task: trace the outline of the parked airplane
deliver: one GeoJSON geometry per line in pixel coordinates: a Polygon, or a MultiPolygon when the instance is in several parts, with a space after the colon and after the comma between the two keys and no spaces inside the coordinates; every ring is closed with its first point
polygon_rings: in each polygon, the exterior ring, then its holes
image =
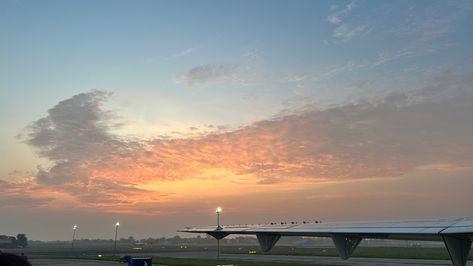
{"type": "Polygon", "coordinates": [[[206,233],[219,240],[231,234],[248,235],[256,235],[262,251],[266,252],[272,249],[281,236],[298,236],[331,237],[338,252],[340,257],[345,260],[349,258],[357,246],[364,238],[373,239],[386,239],[432,241],[443,241],[454,266],[465,266],[467,262],[473,238],[473,218],[460,218],[455,219],[416,220],[396,221],[368,222],[334,223],[326,223],[278,224],[274,223],[262,225],[247,225],[243,226],[239,225],[195,228],[189,227],[179,230],[180,232],[195,233],[206,233]]]}

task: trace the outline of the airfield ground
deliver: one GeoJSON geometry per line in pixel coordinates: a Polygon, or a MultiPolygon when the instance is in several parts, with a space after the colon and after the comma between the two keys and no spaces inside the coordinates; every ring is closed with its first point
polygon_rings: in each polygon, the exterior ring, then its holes
{"type": "MultiPolygon", "coordinates": [[[[216,260],[215,246],[191,246],[187,247],[175,246],[144,247],[140,249],[133,249],[128,246],[118,246],[117,254],[121,255],[132,254],[138,256],[153,256],[153,262],[165,265],[177,265],[214,266],[218,264],[232,264],[242,266],[269,266],[338,265],[357,266],[366,265],[371,266],[378,265],[382,266],[405,265],[415,266],[438,265],[452,265],[444,248],[402,247],[359,247],[352,258],[348,261],[344,261],[338,258],[335,249],[329,247],[325,248],[298,248],[283,246],[276,247],[267,254],[260,254],[256,246],[246,246],[242,247],[232,246],[221,246],[221,260],[216,260]],[[256,254],[248,254],[256,252],[256,254]]],[[[119,258],[110,256],[111,252],[110,246],[91,245],[85,246],[76,246],[72,251],[70,245],[52,245],[34,246],[22,250],[9,250],[14,253],[26,252],[34,266],[42,266],[46,265],[57,266],[70,266],[74,265],[85,266],[123,265],[112,260],[119,258]]],[[[473,265],[473,261],[470,255],[472,261],[467,265],[473,265]]]]}
{"type": "Polygon", "coordinates": [[[123,263],[116,262],[110,261],[85,260],[71,259],[33,259],[29,261],[31,262],[33,266],[110,266],[119,265],[123,266],[123,263]]]}
{"type": "MultiPolygon", "coordinates": [[[[210,260],[206,258],[207,254],[203,253],[199,254],[194,253],[190,254],[166,254],[166,256],[174,256],[179,258],[159,257],[154,257],[154,262],[160,265],[195,266],[203,266],[228,265],[251,266],[308,266],[321,265],[368,266],[444,266],[451,265],[450,261],[440,260],[420,260],[404,259],[400,260],[396,259],[368,258],[353,258],[348,261],[343,261],[333,257],[294,256],[274,255],[268,255],[254,256],[238,254],[239,255],[223,255],[221,260],[210,260]]],[[[34,266],[87,266],[124,265],[123,263],[108,261],[73,259],[46,259],[32,259],[31,261],[34,266]]],[[[473,265],[471,262],[467,265],[473,265]]]]}

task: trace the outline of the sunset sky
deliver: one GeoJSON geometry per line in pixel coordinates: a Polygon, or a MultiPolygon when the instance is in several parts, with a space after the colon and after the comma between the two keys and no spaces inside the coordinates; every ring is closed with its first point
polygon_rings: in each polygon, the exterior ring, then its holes
{"type": "Polygon", "coordinates": [[[222,206],[222,224],[259,223],[278,221],[342,221],[473,216],[473,1],[263,1],[44,1],[0,0],[0,234],[26,233],[30,239],[69,240],[75,223],[79,225],[78,238],[113,238],[115,221],[120,221],[120,236],[150,237],[173,236],[180,227],[216,224],[215,207],[222,206]]]}

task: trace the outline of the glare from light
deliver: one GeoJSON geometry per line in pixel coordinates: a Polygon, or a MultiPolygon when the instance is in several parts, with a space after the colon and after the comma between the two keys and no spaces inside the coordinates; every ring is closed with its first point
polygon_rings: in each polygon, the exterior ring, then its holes
{"type": "Polygon", "coordinates": [[[73,226],[73,230],[75,230],[79,227],[76,225],[75,225],[73,226]]]}
{"type": "Polygon", "coordinates": [[[115,226],[117,227],[121,224],[119,222],[116,222],[115,226]]]}
{"type": "Polygon", "coordinates": [[[216,212],[217,213],[221,213],[222,209],[221,207],[217,207],[216,212]]]}

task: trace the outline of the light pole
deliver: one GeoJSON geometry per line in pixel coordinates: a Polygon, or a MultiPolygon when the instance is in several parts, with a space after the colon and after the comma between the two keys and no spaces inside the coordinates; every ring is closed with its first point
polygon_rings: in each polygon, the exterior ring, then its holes
{"type": "Polygon", "coordinates": [[[220,214],[222,210],[222,208],[221,207],[217,207],[216,211],[217,215],[217,230],[221,230],[222,228],[220,225],[220,220],[219,222],[220,218],[220,214]]]}
{"type": "MultiPolygon", "coordinates": [[[[217,207],[216,211],[217,215],[217,226],[216,230],[222,230],[222,227],[220,225],[220,214],[222,210],[222,208],[221,207],[217,207]]],[[[217,259],[221,258],[220,257],[220,252],[219,243],[220,239],[218,237],[217,239],[217,259]]]]}
{"type": "Polygon", "coordinates": [[[114,248],[113,255],[114,257],[116,253],[117,237],[118,229],[120,224],[119,222],[116,222],[115,227],[115,233],[114,248]]]}
{"type": "Polygon", "coordinates": [[[77,224],[76,226],[75,224],[73,227],[73,233],[71,247],[72,251],[74,248],[74,243],[75,239],[76,231],[78,228],[77,224]]]}

